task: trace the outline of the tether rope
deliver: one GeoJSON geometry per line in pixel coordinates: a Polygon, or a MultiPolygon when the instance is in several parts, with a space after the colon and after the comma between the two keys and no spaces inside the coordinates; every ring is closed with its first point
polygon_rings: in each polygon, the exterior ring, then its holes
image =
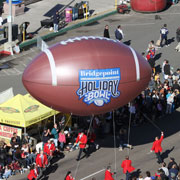
{"type": "MultiPolygon", "coordinates": [[[[87,137],[88,139],[88,134],[90,130],[92,124],[93,118],[94,120],[94,115],[92,115],[90,122],[90,123],[87,133],[87,137]]],[[[74,179],[76,179],[76,177],[79,167],[80,163],[80,159],[77,164],[75,172],[74,179]]]]}
{"type": "MultiPolygon", "coordinates": [[[[114,113],[114,110],[113,113],[113,127],[114,141],[114,148],[115,162],[115,172],[117,171],[117,167],[116,158],[116,140],[115,127],[114,113]]],[[[117,179],[117,175],[115,174],[115,179],[117,179]]]]}
{"type": "MultiPolygon", "coordinates": [[[[131,126],[132,114],[130,109],[129,123],[128,130],[128,143],[127,141],[128,145],[130,145],[130,136],[131,126]]],[[[130,150],[131,149],[127,148],[127,153],[129,157],[130,151],[130,150]]],[[[131,108],[131,105],[130,106],[131,108]]]]}
{"type": "Polygon", "coordinates": [[[143,113],[141,112],[146,119],[155,127],[161,132],[163,131],[149,118],[143,113]]]}

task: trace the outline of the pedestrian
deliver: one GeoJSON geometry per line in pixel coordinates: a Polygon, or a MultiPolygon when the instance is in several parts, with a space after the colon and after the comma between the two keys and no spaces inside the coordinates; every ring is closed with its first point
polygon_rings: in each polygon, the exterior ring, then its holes
{"type": "Polygon", "coordinates": [[[58,148],[58,142],[59,134],[58,133],[59,131],[56,123],[55,122],[54,127],[51,131],[51,133],[54,137],[54,143],[56,148],[58,148]]]}
{"type": "Polygon", "coordinates": [[[104,37],[109,38],[110,38],[109,31],[109,27],[110,26],[106,25],[104,31],[104,37]]]}
{"type": "Polygon", "coordinates": [[[26,40],[27,36],[27,28],[29,27],[30,23],[31,22],[24,22],[19,26],[21,38],[21,40],[19,41],[26,40]]]}
{"type": "Polygon", "coordinates": [[[59,132],[59,136],[60,150],[63,151],[64,151],[64,145],[66,142],[66,137],[64,131],[65,130],[61,130],[60,134],[59,132]]]}
{"type": "Polygon", "coordinates": [[[59,12],[57,11],[56,11],[53,17],[53,18],[54,32],[58,32],[59,16],[59,12]]]}
{"type": "Polygon", "coordinates": [[[18,44],[17,42],[13,48],[13,52],[16,54],[19,54],[20,52],[19,42],[18,44]]]}
{"type": "Polygon", "coordinates": [[[40,173],[41,175],[42,173],[42,171],[45,170],[45,169],[48,164],[48,159],[46,153],[45,155],[42,149],[38,155],[37,153],[36,161],[36,165],[38,169],[38,170],[40,173]]]}
{"type": "Polygon", "coordinates": [[[168,164],[168,169],[170,170],[174,164],[177,166],[177,163],[176,163],[174,158],[172,157],[170,157],[170,162],[168,164]]]}
{"type": "Polygon", "coordinates": [[[116,172],[114,173],[111,172],[111,166],[108,166],[105,172],[105,176],[104,180],[114,180],[114,178],[112,177],[115,173],[116,175],[116,172]]]}
{"type": "Polygon", "coordinates": [[[89,156],[87,151],[86,148],[87,140],[87,136],[83,133],[85,132],[82,132],[78,134],[76,141],[74,144],[74,145],[79,144],[80,149],[79,152],[78,156],[76,160],[79,161],[80,159],[80,157],[83,151],[86,155],[87,158],[89,156]]]}
{"type": "Polygon", "coordinates": [[[180,52],[180,27],[178,27],[178,29],[176,31],[176,39],[178,43],[178,44],[175,48],[176,51],[179,52],[180,52]]]}
{"type": "Polygon", "coordinates": [[[121,25],[118,25],[117,29],[115,30],[115,34],[116,40],[120,41],[124,38],[124,34],[121,28],[121,25]]]}
{"type": "Polygon", "coordinates": [[[164,79],[168,79],[168,78],[171,74],[171,68],[168,60],[165,60],[165,64],[163,66],[164,79]]]}
{"type": "Polygon", "coordinates": [[[49,158],[49,156],[52,157],[55,150],[56,149],[54,143],[51,143],[54,141],[51,142],[50,138],[46,144],[45,142],[44,149],[44,154],[45,152],[48,156],[49,158]]]}
{"type": "Polygon", "coordinates": [[[169,180],[176,180],[177,178],[178,172],[176,164],[174,164],[170,170],[169,168],[169,180]]]}
{"type": "Polygon", "coordinates": [[[164,39],[165,41],[166,48],[168,45],[169,47],[168,43],[167,36],[169,32],[167,28],[167,24],[163,24],[165,25],[160,29],[160,35],[161,39],[160,46],[163,47],[162,43],[163,41],[164,39]]]}
{"type": "Polygon", "coordinates": [[[162,151],[161,143],[162,143],[164,137],[164,133],[162,131],[161,133],[161,138],[160,139],[157,137],[155,137],[155,142],[154,140],[153,145],[151,149],[151,153],[153,151],[155,151],[156,156],[158,160],[158,163],[162,163],[163,161],[161,157],[161,154],[160,154],[162,151]]]}
{"type": "Polygon", "coordinates": [[[66,175],[64,180],[76,180],[72,177],[71,172],[71,171],[68,171],[66,175]]]}
{"type": "Polygon", "coordinates": [[[35,180],[38,176],[38,170],[33,164],[30,169],[30,171],[27,177],[28,180],[35,180]]]}
{"type": "Polygon", "coordinates": [[[47,143],[47,142],[50,138],[51,133],[49,129],[45,128],[44,129],[44,133],[43,131],[42,137],[43,147],[41,148],[44,148],[44,144],[47,143]]]}
{"type": "Polygon", "coordinates": [[[119,132],[120,145],[119,146],[119,151],[121,151],[125,148],[123,147],[127,147],[131,149],[132,149],[132,145],[126,143],[127,139],[127,133],[126,129],[122,128],[121,128],[119,132]]]}
{"type": "Polygon", "coordinates": [[[129,180],[130,178],[131,173],[130,175],[130,173],[136,169],[131,165],[132,161],[130,159],[129,161],[129,156],[125,156],[125,161],[124,159],[121,165],[121,166],[123,169],[123,173],[126,174],[126,180],[129,180]]]}
{"type": "Polygon", "coordinates": [[[146,178],[145,176],[144,180],[152,180],[151,175],[152,174],[148,171],[146,171],[146,178]]]}
{"type": "Polygon", "coordinates": [[[160,169],[162,169],[167,177],[169,176],[169,172],[167,166],[166,168],[166,163],[164,162],[163,161],[162,166],[160,169]]]}

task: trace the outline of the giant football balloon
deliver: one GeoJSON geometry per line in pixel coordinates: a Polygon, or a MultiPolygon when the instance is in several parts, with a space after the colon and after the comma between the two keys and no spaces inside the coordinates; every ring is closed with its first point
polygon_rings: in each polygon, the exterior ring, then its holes
{"type": "Polygon", "coordinates": [[[66,113],[70,113],[83,116],[103,113],[114,110],[126,104],[140,94],[140,92],[146,88],[151,76],[151,69],[147,61],[132,48],[118,41],[100,37],[93,37],[82,37],[71,39],[58,43],[47,49],[39,54],[25,70],[23,74],[23,84],[32,96],[44,104],[52,108],[66,113]]]}
{"type": "Polygon", "coordinates": [[[130,1],[131,5],[131,8],[136,11],[141,12],[146,12],[148,13],[153,12],[157,12],[161,11],[165,9],[167,4],[167,0],[132,0],[130,1]]]}

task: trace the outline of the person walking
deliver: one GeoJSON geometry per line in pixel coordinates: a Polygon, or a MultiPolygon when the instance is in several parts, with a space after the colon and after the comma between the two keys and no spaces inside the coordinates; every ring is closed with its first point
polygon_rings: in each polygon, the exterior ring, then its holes
{"type": "Polygon", "coordinates": [[[79,144],[80,149],[79,152],[77,159],[78,162],[80,159],[80,157],[83,151],[86,155],[86,157],[88,157],[88,153],[86,149],[85,150],[87,142],[87,136],[83,133],[85,132],[82,132],[78,134],[76,141],[74,144],[74,146],[77,144],[79,144]]]}
{"type": "Polygon", "coordinates": [[[71,171],[68,171],[65,177],[65,180],[76,180],[72,177],[71,172],[71,171]]]}
{"type": "Polygon", "coordinates": [[[56,11],[53,17],[53,18],[54,32],[58,32],[59,16],[59,12],[57,11],[56,11]]]}
{"type": "Polygon", "coordinates": [[[176,39],[178,43],[178,44],[175,48],[176,51],[179,52],[180,52],[180,27],[178,27],[176,31],[176,39]]]}
{"type": "Polygon", "coordinates": [[[115,31],[115,36],[116,40],[120,41],[124,38],[124,34],[121,28],[121,25],[118,25],[117,29],[115,31]]]}
{"type": "Polygon", "coordinates": [[[163,24],[165,25],[160,29],[160,35],[161,39],[160,46],[163,47],[162,43],[163,41],[164,39],[165,41],[166,48],[168,45],[169,47],[168,43],[167,36],[169,32],[167,28],[167,24],[163,24]]]}
{"type": "Polygon", "coordinates": [[[104,31],[104,37],[109,38],[110,38],[109,31],[109,27],[110,26],[106,25],[104,31]]]}
{"type": "Polygon", "coordinates": [[[112,176],[116,173],[112,173],[111,170],[111,166],[108,166],[105,172],[105,176],[104,180],[114,180],[114,178],[112,176]]]}
{"type": "Polygon", "coordinates": [[[162,131],[161,133],[161,138],[160,139],[157,137],[155,137],[155,142],[154,140],[153,145],[150,151],[153,152],[154,151],[158,160],[158,163],[162,163],[163,161],[161,157],[161,154],[160,154],[162,151],[161,143],[162,143],[164,137],[164,133],[162,131]]]}
{"type": "Polygon", "coordinates": [[[125,161],[124,159],[121,165],[121,166],[123,169],[123,173],[126,174],[126,180],[129,180],[130,178],[130,173],[136,169],[131,165],[133,163],[131,162],[133,161],[129,160],[129,156],[125,156],[125,161]]]}

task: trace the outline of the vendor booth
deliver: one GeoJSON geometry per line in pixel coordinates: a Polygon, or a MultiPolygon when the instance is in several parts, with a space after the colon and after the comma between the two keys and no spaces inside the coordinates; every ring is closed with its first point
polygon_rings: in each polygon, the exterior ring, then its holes
{"type": "Polygon", "coordinates": [[[14,125],[17,129],[19,127],[24,129],[24,133],[26,133],[26,128],[34,124],[42,121],[43,120],[60,113],[42,104],[33,98],[29,95],[25,95],[25,96],[19,94],[14,97],[6,102],[0,105],[0,124],[6,125],[10,125],[12,129],[14,125]]]}

